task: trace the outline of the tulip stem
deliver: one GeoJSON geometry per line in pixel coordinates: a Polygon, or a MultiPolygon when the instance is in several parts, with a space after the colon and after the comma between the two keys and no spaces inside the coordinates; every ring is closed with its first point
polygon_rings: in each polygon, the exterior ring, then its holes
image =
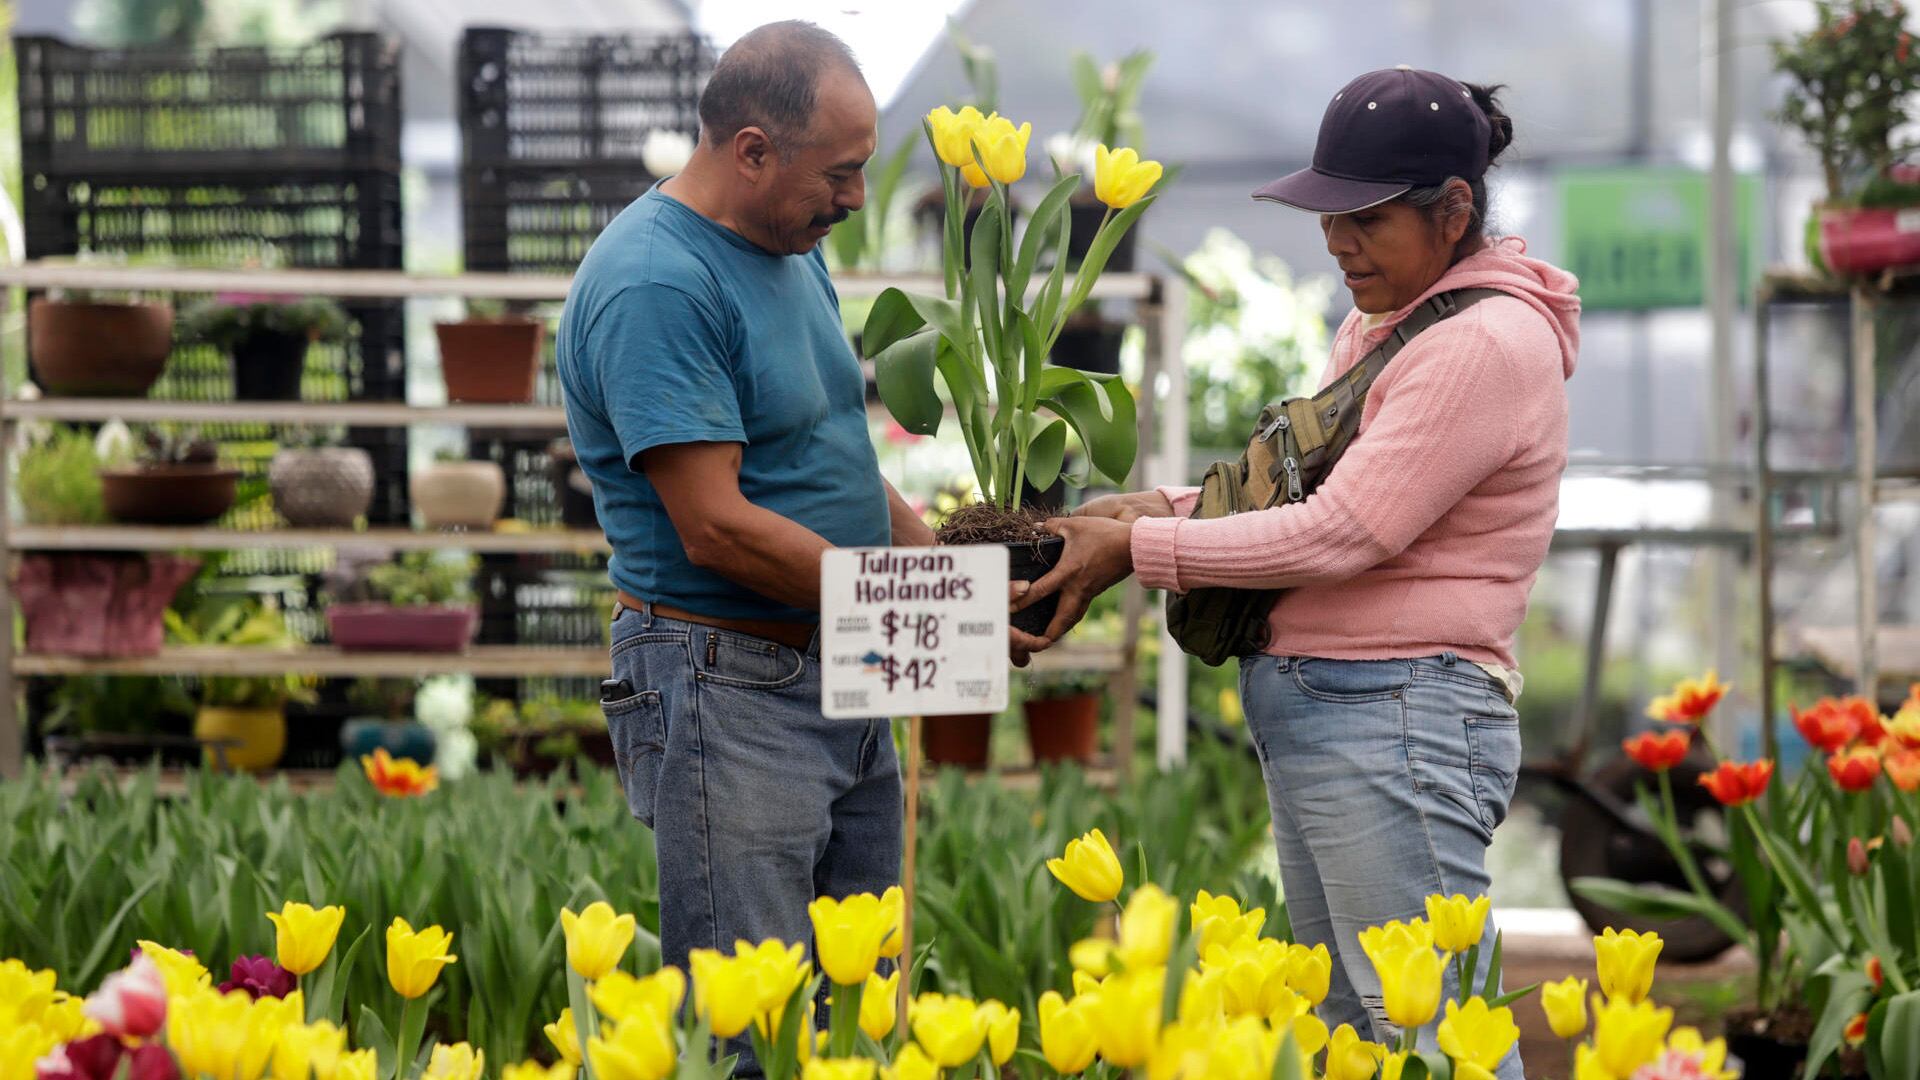
{"type": "Polygon", "coordinates": [[[570,1004],[575,1025],[576,1040],[580,1051],[583,1080],[595,1080],[595,1073],[589,1053],[589,1042],[598,1032],[598,1020],[584,979],[569,963],[566,974],[570,1004]]]}
{"type": "Polygon", "coordinates": [[[417,1049],[417,1040],[414,1046],[409,1046],[409,1033],[414,1027],[413,1020],[417,999],[409,998],[404,1002],[396,1044],[395,1080],[406,1080],[412,1059],[417,1049]]]}
{"type": "Polygon", "coordinates": [[[1717,901],[1717,896],[1707,885],[1688,846],[1687,837],[1680,830],[1669,770],[1661,769],[1656,772],[1664,817],[1664,827],[1668,831],[1670,840],[1669,846],[1686,880],[1695,893],[1704,900],[1717,901]]]}
{"type": "Polygon", "coordinates": [[[854,1053],[859,1028],[858,1023],[865,986],[864,981],[852,984],[834,984],[832,1005],[829,1023],[829,1055],[836,1058],[850,1057],[854,1053]]]}

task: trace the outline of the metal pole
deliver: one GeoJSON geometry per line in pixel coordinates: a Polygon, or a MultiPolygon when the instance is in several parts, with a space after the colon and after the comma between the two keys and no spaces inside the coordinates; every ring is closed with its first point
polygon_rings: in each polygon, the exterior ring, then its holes
{"type": "MultiPolygon", "coordinates": [[[[1713,59],[1712,158],[1710,181],[1710,250],[1708,278],[1711,325],[1710,441],[1709,458],[1714,477],[1710,490],[1710,525],[1723,528],[1732,520],[1735,497],[1728,475],[1734,460],[1733,415],[1735,404],[1733,337],[1735,332],[1739,267],[1735,215],[1736,190],[1730,155],[1737,80],[1735,75],[1734,0],[1715,0],[1709,52],[1713,59]]],[[[1708,556],[1715,616],[1713,650],[1716,668],[1737,681],[1738,675],[1736,569],[1732,550],[1716,550],[1708,556]]],[[[1733,745],[1738,714],[1723,709],[1712,721],[1722,745],[1733,745]]]]}
{"type": "Polygon", "coordinates": [[[915,877],[917,861],[918,816],[921,786],[921,747],[923,718],[917,715],[909,718],[907,745],[908,762],[905,788],[903,891],[902,951],[898,963],[901,974],[898,989],[897,1015],[904,1024],[908,1015],[907,1006],[911,998],[910,982],[914,959],[914,941],[913,926],[916,900],[915,877]]]}
{"type": "Polygon", "coordinates": [[[1859,285],[1852,292],[1852,401],[1857,497],[1856,548],[1857,589],[1857,693],[1877,702],[1877,648],[1878,606],[1875,552],[1877,539],[1875,526],[1877,421],[1875,406],[1875,300],[1869,286],[1859,285]]]}
{"type": "Polygon", "coordinates": [[[1773,480],[1769,458],[1770,412],[1768,325],[1770,290],[1764,289],[1755,301],[1754,374],[1755,516],[1754,567],[1759,640],[1761,731],[1762,757],[1778,760],[1774,644],[1775,621],[1772,594],[1773,550],[1772,493],[1773,480]]]}
{"type": "MultiPolygon", "coordinates": [[[[1187,483],[1189,444],[1188,387],[1183,351],[1187,312],[1186,284],[1177,277],[1166,279],[1156,331],[1161,341],[1167,392],[1159,426],[1158,485],[1183,485],[1187,483]]],[[[1156,761],[1163,771],[1185,762],[1187,749],[1187,657],[1161,623],[1156,751],[1156,761]]]]}

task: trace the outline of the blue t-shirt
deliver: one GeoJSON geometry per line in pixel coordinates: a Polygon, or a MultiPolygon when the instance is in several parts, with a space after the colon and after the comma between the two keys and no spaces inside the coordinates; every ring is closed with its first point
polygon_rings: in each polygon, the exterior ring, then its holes
{"type": "Polygon", "coordinates": [[[835,546],[884,546],[890,542],[890,511],[867,427],[863,374],[843,334],[838,301],[819,249],[806,256],[775,256],[654,188],[623,211],[600,235],[576,272],[559,326],[556,351],[569,430],[613,551],[609,573],[616,587],[645,599],[716,617],[800,621],[818,618],[692,564],[661,500],[639,466],[639,454],[657,445],[701,442],[743,443],[739,488],[748,501],[805,526],[835,546]]]}

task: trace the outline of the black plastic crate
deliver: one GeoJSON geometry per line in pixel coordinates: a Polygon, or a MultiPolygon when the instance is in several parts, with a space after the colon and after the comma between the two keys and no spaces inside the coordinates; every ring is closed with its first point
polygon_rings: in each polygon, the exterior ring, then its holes
{"type": "Polygon", "coordinates": [[[612,164],[550,165],[467,165],[463,170],[462,193],[463,242],[466,268],[475,271],[571,274],[605,226],[657,180],[637,161],[612,164]]]}
{"type": "Polygon", "coordinates": [[[468,27],[462,39],[457,78],[465,165],[547,164],[572,166],[619,161],[638,163],[646,136],[656,128],[698,134],[698,99],[718,57],[706,37],[692,33],[611,35],[530,32],[498,27],[468,27]]]}
{"type": "Polygon", "coordinates": [[[349,31],[293,47],[180,48],[176,47],[92,48],[45,36],[16,35],[24,174],[176,173],[190,171],[225,174],[379,170],[398,173],[401,111],[399,43],[371,33],[349,31]]]}

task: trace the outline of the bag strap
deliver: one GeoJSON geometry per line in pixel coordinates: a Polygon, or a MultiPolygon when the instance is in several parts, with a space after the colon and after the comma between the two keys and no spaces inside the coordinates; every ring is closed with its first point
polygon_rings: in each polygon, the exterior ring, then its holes
{"type": "Polygon", "coordinates": [[[1437,293],[1418,306],[1401,321],[1385,339],[1334,385],[1315,397],[1316,404],[1341,392],[1352,400],[1358,400],[1364,396],[1391,360],[1421,332],[1486,298],[1502,294],[1501,290],[1486,288],[1467,288],[1437,293]]]}

